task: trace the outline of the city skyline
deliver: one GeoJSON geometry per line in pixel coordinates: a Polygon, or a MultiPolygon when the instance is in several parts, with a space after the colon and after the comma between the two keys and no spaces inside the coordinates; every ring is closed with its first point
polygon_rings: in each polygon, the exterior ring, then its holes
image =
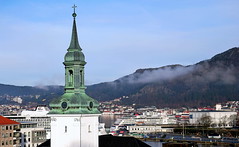
{"type": "Polygon", "coordinates": [[[64,85],[64,67],[62,63],[64,60],[64,56],[69,46],[72,23],[72,17],[73,9],[71,8],[74,4],[78,5],[76,11],[77,15],[76,19],[80,45],[86,57],[86,83],[87,85],[103,82],[112,81],[125,75],[133,73],[137,68],[151,68],[174,64],[190,65],[209,58],[230,48],[238,46],[239,22],[237,5],[239,4],[238,0],[231,0],[227,1],[219,0],[213,0],[209,2],[205,0],[198,2],[188,0],[180,1],[141,0],[123,1],[116,0],[110,1],[54,1],[49,1],[43,0],[37,1],[24,0],[26,1],[0,1],[1,6],[0,13],[1,18],[0,23],[0,37],[1,51],[0,56],[1,74],[0,83],[6,84],[39,86],[44,85],[64,85]]]}

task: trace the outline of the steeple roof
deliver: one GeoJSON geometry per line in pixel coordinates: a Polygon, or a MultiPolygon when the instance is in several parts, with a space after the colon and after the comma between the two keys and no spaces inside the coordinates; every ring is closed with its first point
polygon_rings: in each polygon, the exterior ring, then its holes
{"type": "Polygon", "coordinates": [[[76,5],[75,7],[75,5],[71,8],[74,8],[74,11],[72,15],[73,17],[73,22],[72,33],[70,45],[68,49],[66,50],[68,51],[65,56],[65,62],[63,62],[67,64],[67,62],[73,62],[77,61],[81,62],[82,65],[85,65],[86,64],[85,59],[85,57],[79,44],[77,32],[76,21],[75,19],[77,15],[75,12],[76,5]]]}
{"type": "Polygon", "coordinates": [[[80,50],[81,51],[82,50],[79,44],[77,32],[76,21],[75,19],[77,15],[75,12],[75,10],[76,6],[74,4],[73,9],[74,7],[74,13],[72,14],[73,18],[73,21],[72,34],[70,45],[68,49],[69,50],[80,50]]]}

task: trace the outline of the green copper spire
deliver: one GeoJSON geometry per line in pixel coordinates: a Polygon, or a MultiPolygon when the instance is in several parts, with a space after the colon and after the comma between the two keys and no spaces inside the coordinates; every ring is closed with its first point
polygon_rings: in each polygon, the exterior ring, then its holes
{"type": "Polygon", "coordinates": [[[74,5],[72,8],[74,9],[74,13],[72,14],[73,18],[73,22],[72,33],[71,42],[69,47],[68,50],[82,50],[79,44],[78,39],[77,31],[75,17],[76,19],[77,14],[75,12],[75,8],[78,6],[74,5]]]}
{"type": "Polygon", "coordinates": [[[71,41],[70,45],[65,56],[63,64],[65,65],[65,90],[64,94],[60,97],[54,100],[50,103],[51,111],[48,113],[53,114],[98,114],[100,113],[98,109],[99,103],[85,93],[85,89],[86,89],[84,81],[84,67],[86,63],[85,61],[85,57],[79,45],[77,34],[76,23],[75,19],[77,15],[75,11],[76,6],[74,4],[73,9],[74,7],[74,12],[72,15],[74,19],[73,22],[72,34],[71,41]]]}

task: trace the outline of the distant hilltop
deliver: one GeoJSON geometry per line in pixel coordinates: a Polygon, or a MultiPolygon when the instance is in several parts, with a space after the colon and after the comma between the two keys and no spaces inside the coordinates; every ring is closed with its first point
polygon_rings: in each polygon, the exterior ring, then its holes
{"type": "MultiPolygon", "coordinates": [[[[149,105],[154,105],[158,107],[196,107],[214,105],[217,103],[233,100],[239,100],[239,48],[235,47],[224,52],[216,55],[210,59],[199,62],[193,65],[184,66],[178,64],[165,66],[156,68],[138,69],[133,73],[111,82],[100,83],[95,85],[87,86],[86,92],[99,101],[107,101],[122,97],[121,103],[130,105],[134,104],[142,106],[149,105]]],[[[3,105],[7,103],[12,104],[17,102],[11,100],[16,96],[21,98],[23,104],[48,104],[52,99],[61,95],[64,90],[64,86],[48,86],[44,87],[16,86],[0,84],[0,101],[3,105]]]]}

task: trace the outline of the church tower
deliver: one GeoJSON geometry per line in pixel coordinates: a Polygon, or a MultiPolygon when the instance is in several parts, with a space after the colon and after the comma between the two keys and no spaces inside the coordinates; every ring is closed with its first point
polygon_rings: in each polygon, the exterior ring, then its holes
{"type": "Polygon", "coordinates": [[[72,14],[73,18],[73,24],[71,40],[70,45],[65,55],[63,63],[65,67],[65,90],[64,94],[60,97],[54,100],[50,104],[51,109],[48,114],[51,118],[51,147],[98,147],[98,118],[100,114],[99,110],[97,109],[99,105],[97,101],[90,97],[85,93],[84,72],[84,67],[86,64],[85,57],[79,44],[78,39],[76,23],[76,15],[75,10],[76,6],[74,4],[74,13],[72,14]]]}

